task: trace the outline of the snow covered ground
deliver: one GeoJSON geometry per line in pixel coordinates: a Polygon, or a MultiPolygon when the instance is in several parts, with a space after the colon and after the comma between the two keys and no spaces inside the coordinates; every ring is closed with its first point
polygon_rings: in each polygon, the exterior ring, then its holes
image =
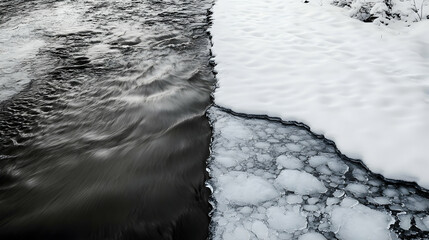
{"type": "Polygon", "coordinates": [[[408,26],[414,22],[429,19],[429,1],[425,0],[332,0],[331,3],[337,6],[346,8],[350,16],[366,22],[373,22],[376,24],[384,24],[388,25],[397,24],[405,26],[408,26]]]}
{"type": "Polygon", "coordinates": [[[304,123],[310,126],[313,131],[335,141],[340,151],[350,157],[362,159],[370,169],[389,178],[418,182],[422,187],[429,188],[429,120],[429,21],[418,22],[408,28],[395,25],[387,27],[359,21],[350,17],[347,10],[317,1],[304,2],[299,0],[217,0],[213,10],[214,21],[211,30],[219,89],[214,92],[215,102],[219,105],[241,113],[261,114],[304,123]]]}
{"type": "Polygon", "coordinates": [[[334,147],[326,141],[316,137],[304,128],[271,121],[236,117],[214,107],[209,110],[209,116],[213,126],[212,154],[209,163],[211,179],[209,183],[213,189],[214,208],[211,229],[215,240],[273,239],[324,240],[329,239],[358,240],[429,239],[429,197],[419,190],[405,185],[386,182],[365,169],[362,165],[342,159],[336,152],[334,147]]]}

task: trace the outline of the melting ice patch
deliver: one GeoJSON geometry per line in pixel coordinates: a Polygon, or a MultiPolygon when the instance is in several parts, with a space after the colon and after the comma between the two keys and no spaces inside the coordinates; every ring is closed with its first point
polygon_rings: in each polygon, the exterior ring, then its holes
{"type": "Polygon", "coordinates": [[[335,148],[326,141],[315,136],[303,128],[265,120],[237,117],[214,107],[209,110],[209,116],[213,126],[212,154],[208,164],[211,176],[209,183],[213,188],[213,202],[214,208],[211,228],[214,239],[283,239],[316,240],[336,239],[343,240],[368,240],[429,239],[429,195],[419,189],[389,182],[366,170],[361,164],[345,160],[337,154],[335,148]]]}

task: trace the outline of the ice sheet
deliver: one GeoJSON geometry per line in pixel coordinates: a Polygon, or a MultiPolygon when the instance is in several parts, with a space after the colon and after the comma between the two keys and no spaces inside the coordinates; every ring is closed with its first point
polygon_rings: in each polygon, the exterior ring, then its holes
{"type": "Polygon", "coordinates": [[[429,72],[429,20],[422,21],[409,27],[391,27],[362,22],[350,17],[347,10],[326,4],[322,1],[276,0],[217,0],[213,10],[213,49],[219,87],[214,94],[216,104],[243,113],[260,114],[308,124],[314,132],[324,135],[335,142],[340,150],[349,157],[362,159],[370,169],[389,178],[418,182],[422,187],[429,188],[429,175],[425,173],[429,166],[429,72]]]}

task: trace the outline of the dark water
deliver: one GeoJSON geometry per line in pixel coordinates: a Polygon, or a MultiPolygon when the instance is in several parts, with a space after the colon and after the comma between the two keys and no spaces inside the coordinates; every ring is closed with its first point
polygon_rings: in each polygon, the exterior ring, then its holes
{"type": "Polygon", "coordinates": [[[52,1],[47,0],[21,1],[0,2],[0,26],[18,24],[31,29],[28,41],[35,37],[45,43],[33,58],[20,62],[20,70],[27,72],[31,82],[28,87],[9,100],[0,103],[0,239],[203,239],[207,237],[210,207],[207,200],[209,192],[204,183],[207,178],[206,167],[211,133],[205,111],[211,101],[210,96],[214,82],[209,64],[208,11],[212,4],[212,0],[191,0],[169,1],[142,0],[106,1],[89,0],[71,1],[52,1]]]}

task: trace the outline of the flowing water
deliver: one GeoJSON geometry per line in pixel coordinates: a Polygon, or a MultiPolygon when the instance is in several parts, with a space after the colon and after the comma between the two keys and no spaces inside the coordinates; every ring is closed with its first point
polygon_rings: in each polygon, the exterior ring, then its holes
{"type": "Polygon", "coordinates": [[[211,133],[205,111],[211,101],[210,96],[214,83],[209,62],[208,11],[213,3],[209,0],[133,0],[113,1],[86,0],[72,1],[35,0],[31,1],[10,0],[0,2],[0,127],[0,239],[206,239],[209,219],[208,189],[204,186],[207,178],[205,161],[208,157],[211,133]]]}

